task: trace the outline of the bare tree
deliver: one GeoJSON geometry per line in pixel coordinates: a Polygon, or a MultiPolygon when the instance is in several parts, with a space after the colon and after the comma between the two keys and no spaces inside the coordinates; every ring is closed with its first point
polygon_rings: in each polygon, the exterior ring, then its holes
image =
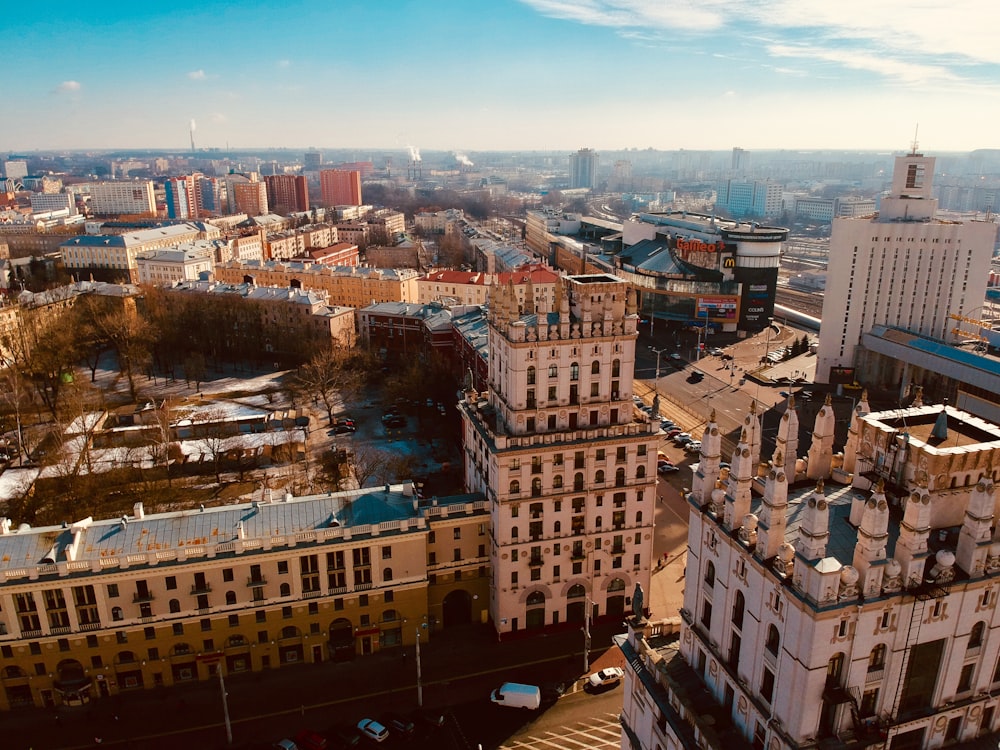
{"type": "Polygon", "coordinates": [[[225,419],[225,413],[220,409],[209,409],[198,412],[197,418],[196,429],[200,438],[199,442],[212,458],[217,482],[221,484],[221,461],[226,449],[226,442],[230,432],[229,426],[225,419]]]}
{"type": "Polygon", "coordinates": [[[371,478],[379,476],[384,472],[385,468],[392,460],[392,454],[369,445],[355,446],[352,462],[354,474],[359,488],[364,486],[371,478]]]}
{"type": "Polygon", "coordinates": [[[352,394],[362,386],[367,375],[374,366],[370,356],[364,352],[334,346],[320,349],[296,371],[293,380],[293,387],[305,400],[322,401],[327,414],[329,424],[333,425],[333,412],[339,396],[352,394]]]}

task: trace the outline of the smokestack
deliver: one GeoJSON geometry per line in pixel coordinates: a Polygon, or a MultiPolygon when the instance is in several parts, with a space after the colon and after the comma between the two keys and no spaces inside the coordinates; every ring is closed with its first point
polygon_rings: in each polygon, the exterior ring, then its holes
{"type": "Polygon", "coordinates": [[[190,139],[191,151],[195,152],[196,148],[195,147],[194,133],[196,129],[196,122],[193,117],[190,121],[190,139]]]}

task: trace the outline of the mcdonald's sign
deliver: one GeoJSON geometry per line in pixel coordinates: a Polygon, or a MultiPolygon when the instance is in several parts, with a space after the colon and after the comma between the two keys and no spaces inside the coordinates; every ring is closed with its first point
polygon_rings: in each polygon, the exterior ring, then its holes
{"type": "Polygon", "coordinates": [[[736,268],[735,258],[734,256],[728,256],[723,259],[723,268],[736,268]]]}

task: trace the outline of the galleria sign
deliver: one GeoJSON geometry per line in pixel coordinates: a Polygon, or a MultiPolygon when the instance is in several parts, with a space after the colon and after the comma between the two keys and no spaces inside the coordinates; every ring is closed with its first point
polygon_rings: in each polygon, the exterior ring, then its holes
{"type": "Polygon", "coordinates": [[[699,252],[708,253],[722,253],[725,249],[725,244],[721,241],[711,243],[707,243],[698,239],[690,239],[676,238],[674,247],[678,251],[689,253],[699,252]]]}

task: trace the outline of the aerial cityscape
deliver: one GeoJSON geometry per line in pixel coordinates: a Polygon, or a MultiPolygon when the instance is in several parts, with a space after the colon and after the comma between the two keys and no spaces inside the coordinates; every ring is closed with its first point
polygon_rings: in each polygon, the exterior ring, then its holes
{"type": "Polygon", "coordinates": [[[11,105],[0,111],[0,712],[5,748],[359,748],[709,750],[986,750],[1000,743],[1000,149],[991,144],[998,60],[978,1],[947,8],[738,2],[665,5],[651,0],[510,0],[494,4],[312,3],[283,7],[215,5],[7,8],[7,40],[16,59],[33,59],[5,85],[11,105]]]}

